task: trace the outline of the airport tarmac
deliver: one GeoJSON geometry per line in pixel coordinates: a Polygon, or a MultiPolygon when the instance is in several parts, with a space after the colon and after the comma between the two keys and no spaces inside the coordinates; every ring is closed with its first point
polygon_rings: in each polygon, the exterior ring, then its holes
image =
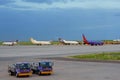
{"type": "Polygon", "coordinates": [[[120,64],[118,63],[108,63],[90,62],[72,61],[61,60],[51,59],[53,60],[47,59],[43,59],[41,58],[56,57],[60,57],[74,55],[79,54],[83,54],[99,52],[116,52],[120,51],[120,45],[113,45],[95,46],[88,46],[72,45],[68,46],[58,45],[53,46],[49,45],[51,46],[0,46],[0,80],[75,80],[73,79],[78,80],[119,80],[120,78],[120,64]],[[48,76],[39,76],[34,74],[32,77],[27,77],[17,78],[14,76],[12,76],[8,75],[7,69],[8,65],[13,63],[16,62],[28,61],[29,62],[39,61],[40,60],[46,60],[53,61],[54,63],[54,72],[52,75],[48,76]]]}
{"type": "Polygon", "coordinates": [[[43,57],[48,56],[46,57],[50,56],[48,57],[52,56],[50,57],[58,56],[58,57],[62,56],[66,56],[80,54],[85,54],[99,52],[109,52],[120,51],[120,45],[112,45],[96,46],[87,46],[81,45],[83,46],[79,45],[44,45],[42,46],[0,46],[0,57],[20,57],[24,56],[22,57],[29,56],[36,56],[43,57]]]}

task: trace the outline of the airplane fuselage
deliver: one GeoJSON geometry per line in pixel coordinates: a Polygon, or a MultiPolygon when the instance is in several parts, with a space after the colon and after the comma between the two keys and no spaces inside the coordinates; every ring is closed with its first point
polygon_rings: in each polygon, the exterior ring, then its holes
{"type": "Polygon", "coordinates": [[[62,40],[61,42],[66,45],[78,45],[79,43],[80,42],[74,41],[70,41],[62,40]]]}
{"type": "Polygon", "coordinates": [[[103,45],[105,43],[101,42],[93,41],[88,41],[88,44],[92,46],[95,45],[103,45]]]}
{"type": "Polygon", "coordinates": [[[52,43],[49,41],[40,41],[34,40],[32,37],[30,40],[33,44],[38,45],[50,45],[52,43]]]}
{"type": "Polygon", "coordinates": [[[12,46],[18,43],[16,42],[3,42],[2,45],[12,46]]]}

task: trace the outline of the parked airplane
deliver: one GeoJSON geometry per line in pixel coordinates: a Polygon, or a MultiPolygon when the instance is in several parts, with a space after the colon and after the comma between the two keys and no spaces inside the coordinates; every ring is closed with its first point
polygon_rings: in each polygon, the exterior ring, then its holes
{"type": "Polygon", "coordinates": [[[59,42],[63,43],[61,44],[70,45],[78,45],[80,43],[77,41],[67,41],[60,38],[59,37],[59,42]]]}
{"type": "Polygon", "coordinates": [[[31,40],[32,44],[39,45],[50,45],[52,43],[49,41],[38,41],[32,38],[30,38],[30,42],[31,40]]]}
{"type": "Polygon", "coordinates": [[[18,42],[18,40],[14,41],[11,41],[3,42],[2,45],[12,46],[17,44],[18,42]]]}
{"type": "Polygon", "coordinates": [[[101,41],[88,41],[84,35],[85,34],[82,34],[83,42],[83,44],[92,45],[90,46],[98,45],[102,45],[105,44],[101,41]]]}
{"type": "Polygon", "coordinates": [[[113,44],[120,44],[120,39],[115,39],[110,43],[113,44]]]}
{"type": "Polygon", "coordinates": [[[120,39],[116,39],[112,41],[118,41],[119,43],[120,39]]]}

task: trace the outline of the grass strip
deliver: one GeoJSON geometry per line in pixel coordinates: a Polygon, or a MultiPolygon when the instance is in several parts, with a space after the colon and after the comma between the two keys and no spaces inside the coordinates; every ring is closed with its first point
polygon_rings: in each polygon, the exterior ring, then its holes
{"type": "Polygon", "coordinates": [[[69,56],[72,58],[83,59],[96,60],[120,60],[120,52],[105,52],[101,53],[97,53],[89,54],[81,55],[69,56]]]}

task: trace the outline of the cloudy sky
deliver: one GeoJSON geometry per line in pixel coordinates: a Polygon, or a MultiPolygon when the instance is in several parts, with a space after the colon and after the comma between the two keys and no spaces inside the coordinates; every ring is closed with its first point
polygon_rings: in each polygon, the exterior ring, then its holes
{"type": "Polygon", "coordinates": [[[83,33],[86,35],[89,40],[98,40],[113,39],[120,38],[120,0],[0,0],[0,41],[6,41],[15,40],[17,39],[23,41],[28,41],[30,37],[32,37],[39,40],[58,40],[56,39],[60,37],[68,40],[82,40],[81,35],[83,33]]]}

